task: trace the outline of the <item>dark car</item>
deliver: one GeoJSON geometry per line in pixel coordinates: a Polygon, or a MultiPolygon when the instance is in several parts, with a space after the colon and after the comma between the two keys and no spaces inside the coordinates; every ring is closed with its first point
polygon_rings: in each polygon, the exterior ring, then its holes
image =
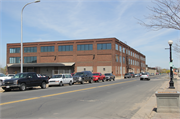
{"type": "Polygon", "coordinates": [[[22,91],[26,90],[26,87],[30,87],[30,88],[34,87],[39,86],[43,89],[47,88],[46,87],[46,84],[48,84],[48,78],[46,77],[40,77],[42,78],[37,77],[37,74],[33,72],[26,72],[24,73],[19,73],[15,75],[12,79],[8,79],[4,80],[2,85],[2,89],[6,91],[9,91],[14,88],[18,88],[22,91]]]}
{"type": "Polygon", "coordinates": [[[104,74],[105,76],[106,81],[109,81],[107,80],[111,81],[111,80],[115,81],[115,76],[111,73],[106,73],[104,74]]]}
{"type": "Polygon", "coordinates": [[[131,74],[131,78],[135,77],[135,76],[134,72],[128,72],[131,74]]]}
{"type": "Polygon", "coordinates": [[[87,82],[92,83],[93,81],[93,75],[91,71],[81,71],[83,72],[78,72],[74,74],[73,79],[73,83],[80,82],[78,83],[84,84],[82,83],[87,82]]]}
{"type": "Polygon", "coordinates": [[[131,74],[129,73],[127,73],[124,75],[124,79],[129,78],[131,78],[131,74]]]}

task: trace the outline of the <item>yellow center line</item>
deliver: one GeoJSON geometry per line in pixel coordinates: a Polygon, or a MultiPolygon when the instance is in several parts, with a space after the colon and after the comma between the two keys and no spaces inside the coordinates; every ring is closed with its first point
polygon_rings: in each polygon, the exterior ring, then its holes
{"type": "Polygon", "coordinates": [[[122,82],[111,84],[99,86],[95,87],[87,88],[76,90],[70,91],[59,93],[48,95],[46,95],[38,97],[29,98],[15,101],[8,102],[2,103],[0,103],[0,105],[5,105],[14,103],[26,101],[31,100],[42,98],[46,97],[50,97],[60,95],[69,93],[82,91],[87,90],[93,89],[101,87],[105,87],[113,85],[122,84],[123,83],[132,82],[136,80],[131,80],[133,81],[128,81],[122,82]]]}

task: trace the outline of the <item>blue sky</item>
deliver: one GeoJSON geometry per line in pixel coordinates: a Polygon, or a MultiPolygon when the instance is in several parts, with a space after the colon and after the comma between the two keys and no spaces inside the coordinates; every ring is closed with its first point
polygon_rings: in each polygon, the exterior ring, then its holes
{"type": "MultiPolygon", "coordinates": [[[[103,38],[115,37],[140,52],[146,56],[146,64],[151,67],[155,67],[158,66],[162,68],[169,68],[169,50],[165,50],[165,48],[169,48],[168,41],[172,39],[175,44],[180,37],[179,31],[170,29],[166,29],[155,31],[148,29],[138,24],[137,18],[142,20],[147,21],[144,16],[152,13],[146,7],[155,5],[149,0],[41,0],[41,2],[31,4],[25,7],[23,14],[23,42],[55,41],[68,40],[82,39],[103,38]]],[[[23,7],[26,3],[35,1],[33,0],[0,0],[0,45],[0,66],[6,66],[6,47],[7,43],[21,43],[21,11],[23,7]]],[[[173,52],[173,63],[175,67],[180,67],[180,63],[178,55],[173,52]]]]}

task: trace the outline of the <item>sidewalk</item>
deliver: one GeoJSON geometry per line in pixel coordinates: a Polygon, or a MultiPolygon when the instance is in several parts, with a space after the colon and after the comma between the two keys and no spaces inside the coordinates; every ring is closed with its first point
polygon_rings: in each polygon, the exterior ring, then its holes
{"type": "MultiPolygon", "coordinates": [[[[153,94],[150,99],[146,102],[142,108],[141,106],[141,109],[134,115],[133,116],[131,119],[180,119],[180,114],[178,113],[158,113],[156,112],[157,108],[157,100],[155,94],[153,94]]],[[[169,81],[167,81],[163,84],[162,85],[157,91],[164,91],[168,92],[169,90],[169,92],[174,91],[179,91],[180,93],[180,77],[178,77],[177,80],[174,80],[174,85],[175,89],[169,89],[169,81]]],[[[180,101],[179,99],[179,103],[180,105],[180,101]]]]}

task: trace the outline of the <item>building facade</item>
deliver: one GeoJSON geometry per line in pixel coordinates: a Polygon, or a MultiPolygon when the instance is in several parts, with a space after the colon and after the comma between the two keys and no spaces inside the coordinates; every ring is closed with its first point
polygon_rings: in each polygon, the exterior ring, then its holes
{"type": "MultiPolygon", "coordinates": [[[[145,61],[146,59],[144,55],[122,42],[115,38],[103,38],[99,39],[91,39],[77,40],[59,41],[41,42],[37,42],[23,43],[23,72],[34,72],[51,76],[55,74],[62,73],[70,73],[82,71],[86,70],[88,71],[106,73],[112,73],[117,76],[123,75],[128,72],[132,72],[137,73],[145,71],[145,61]]],[[[14,73],[19,73],[21,68],[21,58],[20,43],[13,43],[11,44],[7,44],[7,73],[11,74],[14,73]]]]}

